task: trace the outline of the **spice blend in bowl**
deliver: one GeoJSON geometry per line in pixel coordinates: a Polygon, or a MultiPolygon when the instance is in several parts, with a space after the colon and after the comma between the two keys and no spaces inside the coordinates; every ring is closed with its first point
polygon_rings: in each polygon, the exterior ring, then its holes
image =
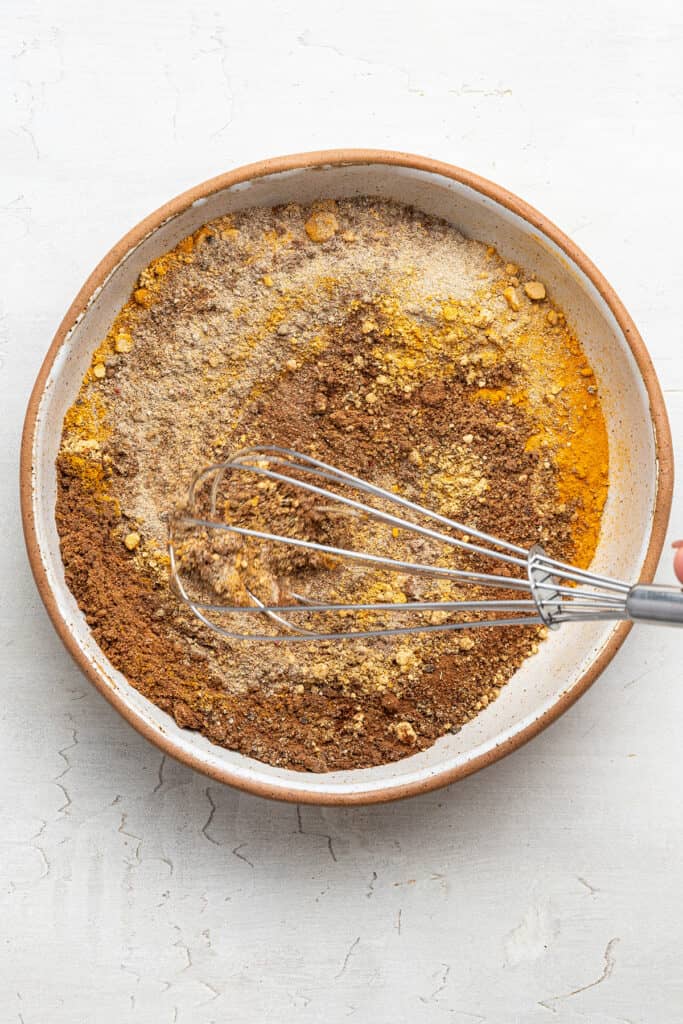
{"type": "MultiPolygon", "coordinates": [[[[249,444],[290,446],[413,498],[446,515],[526,547],[541,542],[551,555],[587,567],[596,548],[607,489],[607,435],[593,371],[564,314],[543,285],[484,243],[464,238],[451,224],[395,202],[368,197],[245,210],[209,223],[147,266],[92,359],[77,399],[66,415],[58,461],[57,524],[66,579],[101,649],[133,686],[187,728],[203,732],[211,741],[276,766],[318,772],[381,765],[428,747],[447,732],[459,730],[491,702],[543,639],[543,628],[479,629],[368,641],[269,646],[224,640],[202,625],[179,603],[169,588],[163,511],[182,504],[195,472],[249,444]]],[[[363,585],[365,600],[410,600],[411,581],[374,577],[363,585]]],[[[195,567],[216,594],[231,592],[234,561],[218,559],[195,567]]]]}

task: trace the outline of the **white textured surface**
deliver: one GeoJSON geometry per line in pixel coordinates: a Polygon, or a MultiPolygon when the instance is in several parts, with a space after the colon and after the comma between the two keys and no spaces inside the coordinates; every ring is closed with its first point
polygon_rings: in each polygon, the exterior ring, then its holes
{"type": "MultiPolygon", "coordinates": [[[[386,146],[434,155],[481,172],[530,200],[576,238],[616,287],[645,335],[666,392],[675,440],[683,443],[683,371],[680,310],[683,150],[683,17],[679,3],[467,4],[362,4],[234,5],[118,2],[110,11],[92,3],[13,1],[3,6],[0,67],[0,224],[3,284],[0,311],[2,590],[0,601],[0,1019],[3,1023],[288,1021],[411,1021],[677,1024],[683,1016],[680,902],[683,872],[681,635],[653,628],[635,633],[590,693],[543,736],[496,766],[443,792],[395,806],[342,811],[269,804],[216,786],[159,756],[95,694],[60,647],[29,577],[19,526],[16,483],[19,430],[30,386],[57,323],[91,267],[126,229],[173,193],[233,165],[277,153],[342,145],[386,146]]],[[[678,495],[673,518],[683,534],[683,503],[678,495]]]]}

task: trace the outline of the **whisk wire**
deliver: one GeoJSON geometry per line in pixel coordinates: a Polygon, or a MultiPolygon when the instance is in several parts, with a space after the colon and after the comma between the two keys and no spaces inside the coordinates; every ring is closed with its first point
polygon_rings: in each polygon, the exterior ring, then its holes
{"type": "MultiPolygon", "coordinates": [[[[204,473],[208,474],[213,470],[217,470],[216,479],[212,486],[212,512],[214,513],[218,490],[226,470],[243,470],[280,483],[293,484],[303,490],[338,503],[356,512],[364,513],[388,524],[470,552],[495,557],[502,561],[522,567],[526,566],[526,550],[512,545],[438,514],[397,495],[312,459],[307,460],[322,468],[307,467],[277,457],[270,460],[272,464],[283,466],[359,490],[391,502],[447,526],[504,548],[511,552],[519,552],[517,557],[491,550],[433,530],[381,510],[362,502],[262,466],[242,462],[242,457],[262,449],[246,449],[229,462],[208,468],[204,473]]],[[[288,449],[275,449],[286,453],[288,449]]]]}

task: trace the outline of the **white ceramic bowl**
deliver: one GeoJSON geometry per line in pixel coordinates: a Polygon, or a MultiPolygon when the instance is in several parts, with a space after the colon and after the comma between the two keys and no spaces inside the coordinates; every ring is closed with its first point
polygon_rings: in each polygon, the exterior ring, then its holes
{"type": "Polygon", "coordinates": [[[76,396],[93,351],[128,296],[141,269],[207,220],[250,206],[366,194],[396,199],[448,220],[467,235],[494,244],[505,257],[541,278],[569,317],[596,372],[609,431],[610,487],[594,569],[629,580],[650,580],[660,553],[668,516],[672,485],[671,443],[662,396],[642,340],[617,296],[590,261],[542,215],[499,187],[458,168],[406,154],[353,150],[306,154],[267,161],[222,175],[177,197],[128,233],[93,272],[67,313],[43,365],[28,408],[22,448],[22,508],[29,557],[40,592],[60,636],[94,684],[134,727],[171,755],[214,778],[255,793],[293,801],[348,804],[388,800],[424,791],[457,779],[501,757],[538,732],[583,693],[615,653],[629,627],[602,623],[567,626],[550,636],[538,655],[527,660],[494,703],[456,735],[446,735],[429,749],[383,767],[312,775],[273,767],[216,746],[197,733],[180,729],[169,716],[139,694],[101,652],[65,583],[54,516],[56,485],[55,462],[64,414],[76,396]]]}

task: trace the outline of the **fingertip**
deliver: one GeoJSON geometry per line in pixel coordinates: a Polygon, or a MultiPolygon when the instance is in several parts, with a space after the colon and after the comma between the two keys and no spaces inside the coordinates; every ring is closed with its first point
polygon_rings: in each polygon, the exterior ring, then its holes
{"type": "Polygon", "coordinates": [[[674,558],[674,571],[679,581],[683,583],[683,542],[678,542],[673,546],[677,549],[674,558]]]}

